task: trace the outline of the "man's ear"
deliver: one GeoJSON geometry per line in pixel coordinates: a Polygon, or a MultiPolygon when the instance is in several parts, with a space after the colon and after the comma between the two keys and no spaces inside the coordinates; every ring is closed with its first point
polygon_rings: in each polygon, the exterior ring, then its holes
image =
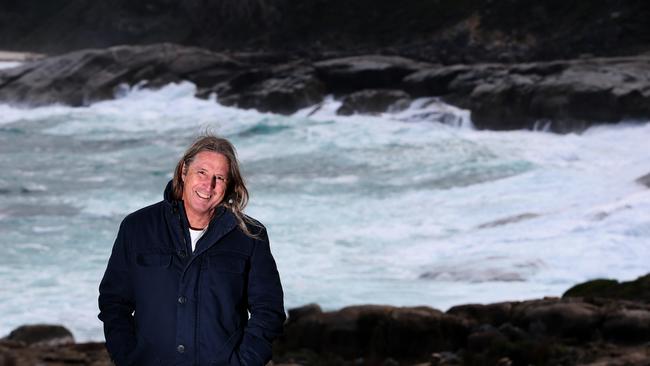
{"type": "Polygon", "coordinates": [[[185,163],[183,161],[181,168],[181,182],[184,182],[184,179],[187,174],[187,167],[185,163]]]}

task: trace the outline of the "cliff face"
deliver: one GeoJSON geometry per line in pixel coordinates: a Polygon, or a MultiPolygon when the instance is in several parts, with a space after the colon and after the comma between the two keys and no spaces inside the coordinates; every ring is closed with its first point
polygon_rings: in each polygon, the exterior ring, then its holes
{"type": "Polygon", "coordinates": [[[214,50],[254,50],[279,51],[316,58],[367,53],[387,53],[448,64],[487,61],[514,62],[574,58],[584,55],[605,56],[638,54],[650,50],[650,3],[640,0],[619,1],[605,0],[597,2],[549,0],[532,3],[521,0],[407,0],[398,2],[385,0],[226,0],[187,0],[182,2],[169,0],[70,0],[63,2],[45,2],[37,0],[0,0],[0,48],[51,53],[60,53],[82,48],[110,46],[120,44],[147,44],[159,42],[170,42],[204,47],[214,50]]]}

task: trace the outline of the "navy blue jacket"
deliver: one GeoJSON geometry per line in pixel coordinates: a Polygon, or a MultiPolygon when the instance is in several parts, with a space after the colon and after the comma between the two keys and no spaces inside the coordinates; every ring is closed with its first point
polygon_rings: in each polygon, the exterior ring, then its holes
{"type": "Polygon", "coordinates": [[[232,212],[220,206],[192,254],[188,226],[182,202],[171,200],[170,195],[171,183],[166,187],[164,200],[128,215],[122,222],[103,278],[99,288],[99,318],[103,321],[107,348],[116,366],[137,365],[264,365],[272,356],[271,344],[274,338],[281,334],[285,317],[282,288],[274,259],[271,254],[267,234],[263,226],[251,230],[259,233],[256,238],[247,237],[239,228],[232,212]]]}

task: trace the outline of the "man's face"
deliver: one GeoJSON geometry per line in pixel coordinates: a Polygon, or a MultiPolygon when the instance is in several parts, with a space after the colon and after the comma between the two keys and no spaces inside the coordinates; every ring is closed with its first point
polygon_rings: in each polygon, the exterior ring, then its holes
{"type": "Polygon", "coordinates": [[[224,155],[217,153],[208,151],[204,151],[197,154],[194,159],[185,170],[183,174],[183,201],[191,224],[194,219],[209,219],[213,210],[223,199],[226,191],[229,168],[228,160],[224,155]]]}

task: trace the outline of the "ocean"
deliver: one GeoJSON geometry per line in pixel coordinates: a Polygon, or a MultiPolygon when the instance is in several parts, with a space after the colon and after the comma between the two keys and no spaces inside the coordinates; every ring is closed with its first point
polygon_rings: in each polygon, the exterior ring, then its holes
{"type": "Polygon", "coordinates": [[[215,101],[194,98],[195,85],[181,82],[155,91],[124,88],[117,99],[77,109],[58,105],[35,108],[0,105],[0,315],[0,337],[22,324],[57,323],[69,327],[78,341],[103,340],[101,323],[97,318],[97,290],[120,222],[128,213],[158,201],[179,157],[195,136],[206,130],[225,136],[236,145],[252,198],[246,212],[266,224],[284,288],[286,309],[317,302],[327,311],[358,304],[425,305],[444,310],[456,304],[493,302],[558,296],[575,283],[595,278],[633,279],[650,271],[650,190],[634,181],[650,171],[650,124],[642,120],[592,128],[581,134],[558,135],[542,131],[482,132],[472,128],[469,112],[445,104],[434,98],[417,99],[408,110],[373,116],[336,116],[337,101],[329,97],[318,111],[308,108],[289,117],[222,106],[215,101]]]}

